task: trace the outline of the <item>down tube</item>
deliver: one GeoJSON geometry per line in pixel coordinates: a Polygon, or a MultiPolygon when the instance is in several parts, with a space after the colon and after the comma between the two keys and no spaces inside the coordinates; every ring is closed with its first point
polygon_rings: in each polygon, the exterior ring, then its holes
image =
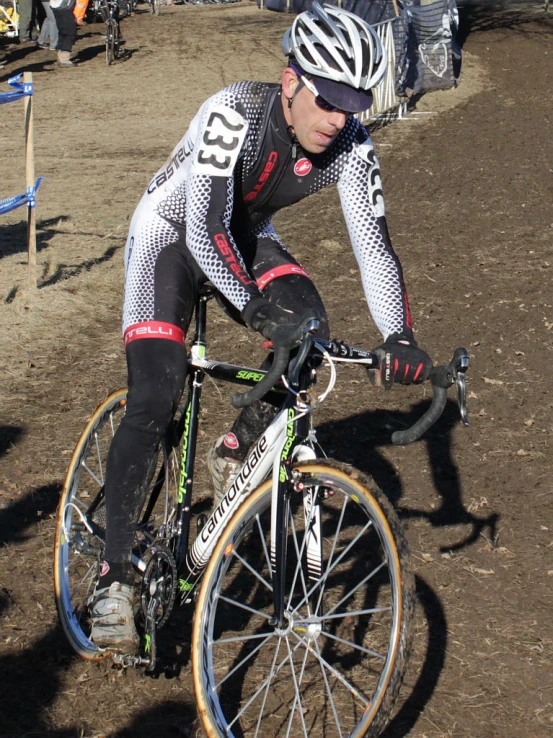
{"type": "Polygon", "coordinates": [[[208,520],[202,528],[186,557],[179,580],[179,588],[183,591],[190,591],[200,577],[223,530],[246,496],[260,485],[271,471],[276,454],[278,459],[286,439],[287,411],[282,409],[267,429],[260,437],[245,461],[238,476],[208,520]]]}

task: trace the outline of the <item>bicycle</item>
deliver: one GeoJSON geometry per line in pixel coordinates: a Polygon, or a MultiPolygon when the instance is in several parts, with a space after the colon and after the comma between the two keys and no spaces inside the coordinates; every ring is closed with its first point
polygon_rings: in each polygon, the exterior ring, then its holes
{"type": "MultiPolygon", "coordinates": [[[[314,337],[317,321],[307,321],[295,358],[278,348],[268,372],[206,359],[206,305],[216,292],[210,284],[205,285],[196,308],[195,334],[191,345],[186,397],[150,468],[146,500],[136,531],[133,559],[139,585],[137,592],[138,623],[145,636],[142,653],[133,657],[99,650],[91,641],[87,602],[93,592],[103,558],[105,511],[103,496],[106,453],[125,406],[126,390],[115,391],[98,407],[82,433],[71,459],[59,506],[55,548],[55,598],[63,630],[77,655],[92,661],[110,656],[119,664],[154,670],[157,658],[156,632],[166,623],[177,600],[195,607],[191,644],[194,685],[201,719],[209,736],[376,736],[384,728],[399,692],[410,650],[415,588],[406,539],[392,505],[364,474],[348,465],[322,457],[311,418],[335,385],[337,363],[359,364],[371,370],[379,366],[375,353],[314,337]],[[282,408],[252,448],[235,480],[211,515],[193,515],[192,492],[202,384],[205,376],[251,387],[233,396],[233,406],[242,407],[261,397],[282,408]],[[327,388],[317,398],[313,389],[320,360],[330,371],[327,388]]],[[[429,410],[411,428],[392,435],[395,443],[413,442],[438,419],[446,403],[448,387],[456,383],[462,420],[467,423],[465,381],[469,353],[458,348],[450,364],[432,369],[434,396],[429,410]]]]}
{"type": "Polygon", "coordinates": [[[94,0],[92,12],[94,16],[101,18],[105,25],[106,61],[107,65],[111,65],[120,55],[122,42],[119,19],[120,11],[119,5],[117,0],[94,0]]]}

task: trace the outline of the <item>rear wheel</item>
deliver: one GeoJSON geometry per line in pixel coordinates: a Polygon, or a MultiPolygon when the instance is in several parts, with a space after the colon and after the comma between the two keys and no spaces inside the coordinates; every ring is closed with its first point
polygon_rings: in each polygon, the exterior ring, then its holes
{"type": "MultiPolygon", "coordinates": [[[[103,658],[107,653],[98,649],[89,638],[90,630],[88,601],[93,593],[103,560],[106,516],[104,498],[104,487],[108,452],[113,437],[125,412],[127,390],[119,390],[110,395],[97,409],[81,434],[71,459],[59,504],[54,553],[54,579],[56,604],[62,627],[71,645],[80,657],[91,660],[103,658]]],[[[175,453],[166,454],[165,447],[153,461],[148,475],[146,500],[136,531],[133,554],[139,584],[144,572],[157,571],[154,567],[163,568],[171,553],[161,556],[160,551],[171,538],[176,517],[177,497],[178,465],[175,453]]],[[[168,590],[162,612],[157,613],[158,625],[175,596],[168,590]]],[[[144,609],[144,602],[140,603],[140,587],[136,587],[137,598],[136,609],[144,609]]]]}
{"type": "Polygon", "coordinates": [[[388,720],[404,676],[411,641],[410,628],[414,604],[414,582],[406,543],[399,521],[388,500],[359,472],[345,465],[326,460],[296,464],[293,473],[294,487],[289,504],[284,626],[277,627],[273,621],[273,569],[270,556],[271,480],[261,485],[241,506],[222,535],[205,572],[196,609],[192,647],[194,683],[200,714],[208,736],[314,738],[377,736],[388,720]],[[313,530],[320,543],[314,546],[313,530]],[[321,523],[313,524],[318,514],[321,523]]]}

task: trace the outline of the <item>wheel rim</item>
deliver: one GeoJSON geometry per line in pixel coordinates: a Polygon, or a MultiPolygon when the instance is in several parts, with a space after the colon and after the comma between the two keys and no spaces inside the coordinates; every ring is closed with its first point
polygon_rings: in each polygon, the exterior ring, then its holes
{"type": "MultiPolygon", "coordinates": [[[[303,533],[306,525],[302,506],[292,502],[293,534],[288,546],[289,574],[286,591],[289,598],[283,626],[275,629],[269,622],[272,606],[268,548],[269,492],[259,495],[246,520],[240,520],[241,532],[224,543],[226,549],[217,565],[210,568],[210,587],[207,579],[200,595],[201,611],[195,633],[201,640],[201,651],[194,669],[201,714],[205,705],[209,735],[264,736],[362,736],[373,721],[389,684],[400,651],[403,601],[401,575],[392,536],[380,538],[368,516],[365,501],[352,485],[343,482],[331,498],[323,501],[323,565],[318,584],[308,582],[305,565],[297,567],[298,559],[307,559],[303,533]],[[340,531],[333,541],[332,530],[340,531]]],[[[313,477],[314,489],[320,488],[323,477],[313,477]]],[[[375,521],[387,528],[385,519],[375,521]]]]}

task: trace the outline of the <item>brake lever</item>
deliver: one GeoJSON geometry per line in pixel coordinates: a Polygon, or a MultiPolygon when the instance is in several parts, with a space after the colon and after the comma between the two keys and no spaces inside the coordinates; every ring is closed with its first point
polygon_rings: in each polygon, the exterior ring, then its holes
{"type": "Polygon", "coordinates": [[[292,386],[296,386],[299,381],[299,374],[302,367],[310,353],[314,342],[314,335],[317,331],[320,325],[320,321],[316,319],[312,319],[304,328],[304,336],[299,349],[294,359],[290,362],[288,374],[288,381],[292,386]]]}

